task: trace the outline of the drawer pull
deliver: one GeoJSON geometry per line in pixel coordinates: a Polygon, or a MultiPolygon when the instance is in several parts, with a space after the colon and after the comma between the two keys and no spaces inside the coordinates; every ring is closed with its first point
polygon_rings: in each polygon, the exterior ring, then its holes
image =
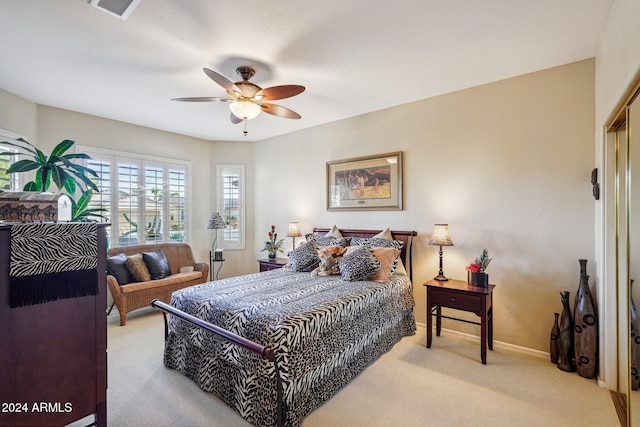
{"type": "Polygon", "coordinates": [[[456,300],[456,298],[454,297],[450,297],[450,301],[453,302],[457,301],[456,300]]]}

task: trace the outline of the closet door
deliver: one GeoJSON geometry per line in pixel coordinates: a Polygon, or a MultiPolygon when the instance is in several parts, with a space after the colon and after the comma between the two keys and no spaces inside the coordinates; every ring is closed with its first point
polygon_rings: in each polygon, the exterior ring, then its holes
{"type": "MultiPolygon", "coordinates": [[[[627,288],[630,299],[629,304],[633,301],[640,315],[640,102],[637,91],[627,108],[627,117],[626,136],[628,151],[628,172],[627,176],[628,198],[627,208],[628,248],[627,257],[628,273],[627,288]],[[633,279],[634,285],[630,286],[633,279]]],[[[634,336],[630,333],[630,374],[632,365],[635,369],[635,378],[630,378],[631,384],[636,384],[636,390],[631,390],[629,394],[630,398],[629,425],[640,426],[640,389],[637,385],[640,374],[640,331],[632,331],[634,336]]]]}

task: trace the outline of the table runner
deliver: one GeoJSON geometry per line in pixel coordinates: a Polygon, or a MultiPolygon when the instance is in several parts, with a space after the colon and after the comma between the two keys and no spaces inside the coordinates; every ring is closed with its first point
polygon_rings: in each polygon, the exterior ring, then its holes
{"type": "Polygon", "coordinates": [[[10,292],[10,304],[12,308],[83,296],[98,294],[97,273],[97,223],[26,223],[11,225],[10,292]]]}

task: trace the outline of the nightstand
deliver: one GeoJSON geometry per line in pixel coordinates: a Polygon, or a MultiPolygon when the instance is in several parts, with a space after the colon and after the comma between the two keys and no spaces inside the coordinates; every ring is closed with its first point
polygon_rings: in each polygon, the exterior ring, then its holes
{"type": "Polygon", "coordinates": [[[423,285],[427,288],[426,296],[427,304],[427,330],[426,347],[430,349],[432,340],[432,317],[436,315],[436,335],[440,337],[441,327],[441,318],[445,318],[475,324],[481,326],[481,363],[486,364],[487,345],[493,351],[493,330],[492,295],[495,285],[489,285],[488,289],[473,287],[466,281],[448,279],[448,281],[431,280],[423,285]],[[471,312],[480,317],[480,323],[441,315],[441,307],[471,312]]]}
{"type": "Polygon", "coordinates": [[[281,268],[289,262],[288,258],[277,258],[275,259],[262,259],[258,260],[259,264],[259,271],[261,272],[281,268]]]}
{"type": "Polygon", "coordinates": [[[210,251],[210,281],[214,281],[214,268],[216,263],[219,263],[220,265],[215,273],[215,280],[218,280],[219,273],[223,266],[225,259],[215,259],[215,255],[214,252],[210,251]]]}

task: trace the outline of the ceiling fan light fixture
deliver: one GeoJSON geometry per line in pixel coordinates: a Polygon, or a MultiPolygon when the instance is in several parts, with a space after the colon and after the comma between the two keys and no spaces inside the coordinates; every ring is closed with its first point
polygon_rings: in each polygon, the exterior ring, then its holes
{"type": "Polygon", "coordinates": [[[237,100],[229,104],[230,109],[233,114],[238,118],[248,120],[253,119],[258,116],[261,111],[261,107],[253,102],[246,100],[237,100]]]}

